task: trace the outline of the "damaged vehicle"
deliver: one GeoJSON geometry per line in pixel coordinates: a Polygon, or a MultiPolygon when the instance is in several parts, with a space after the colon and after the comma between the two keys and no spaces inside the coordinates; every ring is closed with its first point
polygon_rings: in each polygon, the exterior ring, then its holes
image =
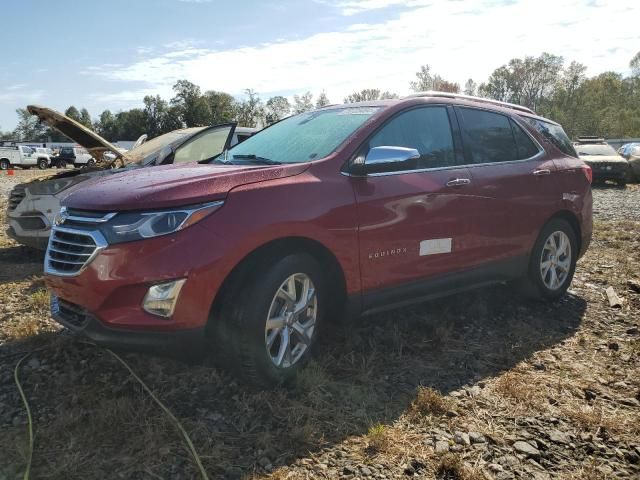
{"type": "Polygon", "coordinates": [[[602,138],[590,136],[586,137],[579,137],[574,146],[580,159],[592,168],[593,178],[593,184],[603,184],[608,180],[615,181],[618,185],[623,186],[630,180],[630,174],[629,163],[611,146],[602,138]]]}
{"type": "Polygon", "coordinates": [[[640,143],[630,143],[624,145],[619,149],[618,153],[628,161],[630,170],[630,180],[634,182],[640,182],[640,143]]]}
{"type": "Polygon", "coordinates": [[[310,357],[320,331],[346,312],[357,316],[490,284],[518,280],[527,294],[550,302],[562,296],[570,286],[577,261],[589,247],[592,228],[591,169],[577,156],[561,126],[522,106],[440,92],[425,92],[404,98],[329,106],[282,119],[205,165],[195,164],[144,169],[97,179],[90,187],[80,186],[66,196],[44,259],[45,281],[51,293],[52,319],[101,345],[184,354],[211,353],[225,366],[249,381],[267,385],[293,380],[310,357]]]}
{"type": "Polygon", "coordinates": [[[42,250],[46,249],[50,232],[56,215],[60,212],[60,201],[78,184],[124,171],[157,165],[197,161],[205,163],[227,149],[252,135],[258,129],[237,127],[236,123],[232,123],[203,127],[195,127],[176,130],[157,137],[125,152],[84,126],[60,113],[44,107],[29,106],[28,110],[43,122],[64,134],[90,153],[93,158],[98,160],[94,165],[61,173],[43,180],[39,180],[17,185],[9,194],[7,214],[9,222],[8,235],[23,245],[42,250]]]}

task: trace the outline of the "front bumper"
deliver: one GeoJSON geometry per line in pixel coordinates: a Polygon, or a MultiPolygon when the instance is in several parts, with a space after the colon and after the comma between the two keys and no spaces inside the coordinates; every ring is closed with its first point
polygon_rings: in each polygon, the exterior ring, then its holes
{"type": "Polygon", "coordinates": [[[621,165],[619,164],[610,165],[606,164],[590,164],[592,171],[594,181],[619,180],[623,180],[627,178],[628,172],[628,165],[624,164],[621,165]]]}
{"type": "Polygon", "coordinates": [[[60,210],[60,199],[54,195],[47,195],[33,196],[27,191],[20,196],[14,195],[15,191],[11,193],[9,207],[7,213],[10,229],[9,227],[8,235],[20,243],[24,245],[43,250],[46,249],[51,228],[55,216],[60,210]]]}
{"type": "Polygon", "coordinates": [[[13,226],[9,226],[9,227],[6,231],[7,235],[19,243],[28,247],[40,250],[46,250],[47,245],[48,241],[48,231],[46,235],[21,235],[17,234],[13,226]]]}
{"type": "Polygon", "coordinates": [[[59,299],[55,295],[51,295],[51,314],[53,319],[73,332],[89,339],[97,344],[107,347],[158,353],[182,354],[187,353],[191,356],[205,352],[205,328],[197,328],[166,332],[150,331],[141,331],[107,327],[101,321],[81,307],[59,299]]]}

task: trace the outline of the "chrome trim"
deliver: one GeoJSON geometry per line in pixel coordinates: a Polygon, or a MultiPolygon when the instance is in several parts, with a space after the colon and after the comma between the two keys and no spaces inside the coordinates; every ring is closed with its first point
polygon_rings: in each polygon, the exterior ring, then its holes
{"type": "Polygon", "coordinates": [[[517,163],[532,161],[537,159],[545,155],[545,151],[540,151],[539,153],[532,157],[525,159],[500,162],[490,162],[478,164],[463,164],[444,167],[439,167],[418,169],[402,171],[392,172],[370,173],[372,174],[360,175],[352,174],[348,172],[341,171],[340,173],[345,176],[357,178],[368,177],[394,175],[416,173],[457,169],[480,167],[494,165],[516,164],[517,163]]]}
{"type": "Polygon", "coordinates": [[[68,214],[68,210],[66,207],[62,207],[59,214],[60,218],[63,222],[69,221],[73,221],[81,223],[104,223],[108,221],[114,217],[119,212],[112,212],[104,214],[102,217],[82,217],[68,214]]]}
{"type": "MultiPolygon", "coordinates": [[[[44,269],[45,274],[64,277],[74,277],[82,273],[98,254],[109,245],[103,235],[98,231],[87,231],[76,229],[57,226],[54,226],[51,232],[45,256],[44,269]],[[54,239],[55,232],[59,232],[90,237],[96,246],[86,245],[79,245],[75,242],[69,243],[78,246],[82,246],[86,248],[93,248],[93,250],[88,258],[83,262],[65,261],[58,260],[50,256],[50,250],[58,251],[52,248],[52,242],[65,243],[64,241],[54,239]],[[51,261],[62,263],[68,263],[74,265],[82,265],[77,271],[69,272],[60,271],[49,265],[51,261]]],[[[68,255],[85,255],[80,253],[64,252],[68,255]]]]}
{"type": "Polygon", "coordinates": [[[402,163],[409,160],[421,158],[418,150],[414,148],[401,147],[397,146],[385,146],[372,147],[364,158],[364,166],[371,165],[381,165],[397,163],[402,163]]]}

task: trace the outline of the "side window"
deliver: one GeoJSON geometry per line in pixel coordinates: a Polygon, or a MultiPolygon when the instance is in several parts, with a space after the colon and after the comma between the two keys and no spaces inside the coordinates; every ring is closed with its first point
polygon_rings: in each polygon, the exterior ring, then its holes
{"type": "Polygon", "coordinates": [[[578,156],[570,140],[560,125],[556,125],[537,119],[522,115],[520,117],[535,128],[548,140],[566,155],[572,156],[577,158],[578,156]]]}
{"type": "Polygon", "coordinates": [[[540,150],[531,139],[524,131],[523,129],[512,120],[510,120],[511,125],[516,143],[517,149],[518,154],[517,159],[527,159],[532,157],[538,154],[540,150]]]}
{"type": "Polygon", "coordinates": [[[379,130],[369,141],[369,148],[380,146],[392,146],[413,148],[417,149],[421,156],[416,162],[415,169],[433,168],[451,166],[456,165],[451,129],[446,107],[432,107],[416,108],[400,114],[392,119],[379,130]]]}
{"type": "Polygon", "coordinates": [[[180,163],[204,161],[218,155],[223,151],[232,126],[227,127],[218,128],[205,131],[178,148],[175,153],[173,163],[180,163]]]}
{"type": "Polygon", "coordinates": [[[516,145],[508,118],[504,115],[483,110],[459,107],[457,111],[462,116],[462,128],[463,138],[471,163],[477,164],[510,161],[518,158],[516,145]]]}

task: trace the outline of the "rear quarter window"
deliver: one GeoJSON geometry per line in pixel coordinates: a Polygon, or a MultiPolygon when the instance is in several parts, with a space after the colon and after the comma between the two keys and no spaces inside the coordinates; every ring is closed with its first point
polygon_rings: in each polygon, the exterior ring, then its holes
{"type": "Polygon", "coordinates": [[[538,119],[525,116],[521,116],[522,119],[532,126],[561,151],[568,156],[578,157],[577,153],[570,140],[560,125],[555,124],[538,119]]]}

